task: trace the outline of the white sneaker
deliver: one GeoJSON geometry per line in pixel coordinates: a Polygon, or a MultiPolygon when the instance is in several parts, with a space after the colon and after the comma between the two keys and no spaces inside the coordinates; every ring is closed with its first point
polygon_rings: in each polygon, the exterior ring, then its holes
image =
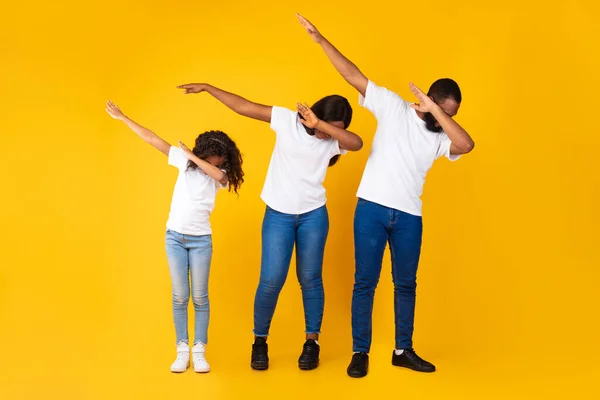
{"type": "Polygon", "coordinates": [[[178,373],[185,372],[190,365],[190,351],[189,346],[186,342],[181,342],[177,347],[177,357],[171,366],[171,372],[178,373]]]}
{"type": "Polygon", "coordinates": [[[194,371],[198,373],[206,373],[210,371],[210,367],[208,363],[205,358],[205,347],[202,343],[198,343],[193,347],[192,352],[193,361],[194,367],[194,371]]]}

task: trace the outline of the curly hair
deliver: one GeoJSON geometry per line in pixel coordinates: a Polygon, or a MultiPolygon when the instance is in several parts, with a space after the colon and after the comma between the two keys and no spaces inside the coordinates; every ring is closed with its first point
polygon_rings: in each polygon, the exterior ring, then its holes
{"type": "MultiPolygon", "coordinates": [[[[243,158],[240,151],[235,143],[228,135],[221,131],[215,131],[213,130],[200,134],[195,141],[195,146],[192,151],[198,158],[205,159],[210,156],[220,156],[224,157],[224,162],[221,168],[225,170],[227,175],[229,184],[228,189],[238,194],[238,190],[244,181],[244,173],[242,169],[243,158]]],[[[193,170],[199,168],[196,164],[189,160],[187,170],[193,170]]]]}
{"type": "MultiPolygon", "coordinates": [[[[322,98],[313,105],[311,109],[318,118],[326,122],[341,121],[344,123],[344,129],[347,129],[351,122],[353,111],[349,102],[345,97],[338,95],[331,95],[322,98]]],[[[341,155],[336,155],[329,160],[329,167],[334,166],[338,161],[341,155]]],[[[314,129],[311,129],[305,126],[306,132],[311,136],[315,134],[314,129]]]]}

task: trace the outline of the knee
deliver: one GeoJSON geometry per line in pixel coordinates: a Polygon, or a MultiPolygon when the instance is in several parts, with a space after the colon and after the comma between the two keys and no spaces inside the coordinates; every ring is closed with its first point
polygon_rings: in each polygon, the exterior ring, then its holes
{"type": "Polygon", "coordinates": [[[407,295],[415,295],[417,286],[416,279],[406,279],[402,280],[399,280],[394,282],[394,287],[396,291],[402,294],[407,295]]]}
{"type": "Polygon", "coordinates": [[[172,300],[173,305],[177,307],[177,306],[182,307],[187,307],[187,306],[189,302],[189,295],[185,294],[177,293],[173,293],[172,300]]]}
{"type": "Polygon", "coordinates": [[[259,281],[258,292],[259,293],[263,295],[278,295],[282,288],[283,284],[277,281],[273,280],[268,280],[267,279],[259,281]]]}
{"type": "Polygon", "coordinates": [[[209,305],[209,301],[208,294],[207,292],[196,295],[195,294],[192,298],[193,303],[195,307],[195,308],[199,308],[208,306],[209,305]]]}
{"type": "Polygon", "coordinates": [[[379,280],[377,276],[370,276],[365,274],[361,274],[357,273],[355,276],[355,285],[354,283],[355,290],[364,291],[371,291],[375,290],[378,284],[378,280],[379,280]]]}
{"type": "Polygon", "coordinates": [[[302,289],[313,289],[318,288],[323,286],[322,274],[316,271],[314,272],[302,273],[298,274],[298,278],[300,285],[302,289]]]}

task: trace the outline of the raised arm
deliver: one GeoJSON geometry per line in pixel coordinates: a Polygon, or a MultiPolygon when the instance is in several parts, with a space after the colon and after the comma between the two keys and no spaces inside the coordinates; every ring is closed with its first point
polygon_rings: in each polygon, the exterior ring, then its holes
{"type": "Polygon", "coordinates": [[[112,117],[117,120],[123,121],[127,126],[146,142],[148,143],[164,154],[168,156],[171,145],[165,141],[153,132],[150,130],[140,125],[126,116],[117,105],[110,101],[106,102],[106,112],[112,117]]]}
{"type": "Polygon", "coordinates": [[[319,119],[309,107],[307,104],[298,103],[297,105],[298,111],[302,118],[299,120],[307,127],[324,133],[337,140],[341,149],[352,151],[357,151],[361,149],[363,145],[363,141],[358,135],[343,128],[338,127],[325,121],[319,119]]]}
{"type": "Polygon", "coordinates": [[[420,112],[426,113],[430,112],[438,122],[451,141],[450,154],[455,155],[461,155],[471,152],[474,147],[474,142],[470,135],[461,126],[427,95],[413,83],[410,83],[410,89],[417,98],[419,102],[410,106],[420,112]]]}
{"type": "Polygon", "coordinates": [[[178,143],[180,148],[184,151],[189,160],[196,164],[203,172],[224,186],[228,181],[228,177],[226,173],[214,165],[213,165],[206,161],[201,159],[194,154],[186,145],[179,141],[178,143]]]}
{"type": "Polygon", "coordinates": [[[214,97],[236,113],[251,118],[266,122],[270,122],[271,118],[271,113],[272,107],[252,102],[242,97],[207,84],[203,83],[193,83],[178,86],[179,89],[184,89],[186,94],[206,92],[214,97]]]}
{"type": "Polygon", "coordinates": [[[368,82],[367,77],[361,72],[357,66],[348,59],[324,37],[320,33],[312,23],[302,16],[298,14],[296,14],[299,21],[311,37],[316,43],[320,44],[328,58],[336,69],[348,83],[358,90],[361,95],[365,96],[368,82]]]}

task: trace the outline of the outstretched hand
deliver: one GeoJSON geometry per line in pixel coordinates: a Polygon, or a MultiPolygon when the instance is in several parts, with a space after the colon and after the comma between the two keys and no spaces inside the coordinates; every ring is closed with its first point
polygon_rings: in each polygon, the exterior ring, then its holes
{"type": "Polygon", "coordinates": [[[320,43],[323,38],[323,37],[314,25],[308,20],[301,15],[300,14],[296,14],[297,17],[300,24],[304,27],[306,31],[316,43],[320,43]]]}
{"type": "Polygon", "coordinates": [[[198,93],[202,92],[206,90],[206,85],[201,83],[189,83],[191,84],[186,84],[177,86],[178,89],[184,89],[184,94],[191,94],[198,93]]]}
{"type": "Polygon", "coordinates": [[[111,101],[107,101],[105,111],[113,118],[119,120],[124,118],[125,116],[118,106],[111,101]]]}
{"type": "Polygon", "coordinates": [[[415,85],[411,82],[409,86],[411,90],[419,102],[411,105],[412,108],[420,112],[431,112],[438,105],[434,101],[415,85]]]}

